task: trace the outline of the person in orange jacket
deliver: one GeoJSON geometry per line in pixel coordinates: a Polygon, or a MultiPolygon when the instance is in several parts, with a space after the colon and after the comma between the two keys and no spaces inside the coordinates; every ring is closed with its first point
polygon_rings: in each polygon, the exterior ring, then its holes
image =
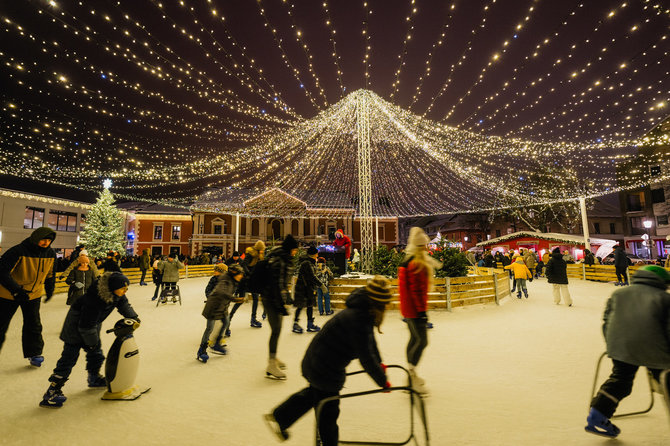
{"type": "Polygon", "coordinates": [[[528,298],[528,293],[526,284],[526,280],[528,279],[532,280],[532,274],[526,265],[522,257],[520,256],[515,256],[515,261],[511,264],[504,267],[504,269],[508,269],[512,271],[514,275],[517,292],[517,298],[521,299],[522,290],[526,298],[528,298]]]}

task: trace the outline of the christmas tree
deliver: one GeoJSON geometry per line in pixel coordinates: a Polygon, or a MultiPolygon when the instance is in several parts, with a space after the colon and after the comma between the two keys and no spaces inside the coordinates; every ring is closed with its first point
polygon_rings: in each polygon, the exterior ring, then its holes
{"type": "Polygon", "coordinates": [[[99,196],[97,201],[92,207],[86,218],[86,225],[80,234],[80,240],[85,246],[90,256],[96,258],[105,256],[107,252],[112,251],[124,252],[124,218],[119,210],[113,205],[114,197],[106,186],[99,196]]]}

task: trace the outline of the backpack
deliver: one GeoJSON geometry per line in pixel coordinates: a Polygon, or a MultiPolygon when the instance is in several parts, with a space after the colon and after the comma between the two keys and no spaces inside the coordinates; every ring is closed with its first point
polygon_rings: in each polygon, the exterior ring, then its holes
{"type": "Polygon", "coordinates": [[[249,292],[258,294],[263,292],[270,286],[271,280],[271,272],[267,258],[257,262],[248,278],[247,283],[249,292]]]}

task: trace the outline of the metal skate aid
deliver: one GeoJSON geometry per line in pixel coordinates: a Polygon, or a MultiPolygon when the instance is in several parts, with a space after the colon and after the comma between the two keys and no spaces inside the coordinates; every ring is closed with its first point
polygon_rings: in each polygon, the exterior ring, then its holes
{"type": "MultiPolygon", "coordinates": [[[[422,395],[412,388],[411,376],[408,370],[401,366],[397,365],[388,365],[386,369],[396,368],[402,370],[407,374],[409,385],[405,386],[393,387],[338,395],[321,400],[316,408],[315,446],[320,446],[319,431],[319,422],[323,406],[330,401],[369,395],[379,393],[399,391],[405,392],[409,394],[410,415],[410,433],[406,440],[398,442],[353,441],[351,440],[339,440],[339,444],[379,445],[385,445],[390,446],[407,444],[414,439],[414,444],[418,445],[419,443],[414,431],[414,422],[415,418],[414,409],[415,405],[417,406],[420,419],[423,425],[424,433],[425,445],[430,445],[430,441],[425,410],[422,395]]],[[[346,373],[349,376],[366,373],[364,369],[356,372],[346,373]]]]}

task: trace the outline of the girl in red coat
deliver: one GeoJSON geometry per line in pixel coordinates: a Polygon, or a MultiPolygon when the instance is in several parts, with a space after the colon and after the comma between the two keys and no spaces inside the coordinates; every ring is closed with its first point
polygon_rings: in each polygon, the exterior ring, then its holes
{"type": "Polygon", "coordinates": [[[430,240],[423,230],[418,227],[412,227],[405,252],[406,256],[398,271],[398,284],[400,299],[401,312],[408,324],[410,331],[410,338],[407,348],[407,357],[412,384],[416,391],[423,394],[427,394],[423,379],[418,377],[415,370],[423,351],[427,345],[427,305],[428,293],[431,288],[435,269],[441,268],[442,264],[430,256],[426,246],[430,240]]]}

